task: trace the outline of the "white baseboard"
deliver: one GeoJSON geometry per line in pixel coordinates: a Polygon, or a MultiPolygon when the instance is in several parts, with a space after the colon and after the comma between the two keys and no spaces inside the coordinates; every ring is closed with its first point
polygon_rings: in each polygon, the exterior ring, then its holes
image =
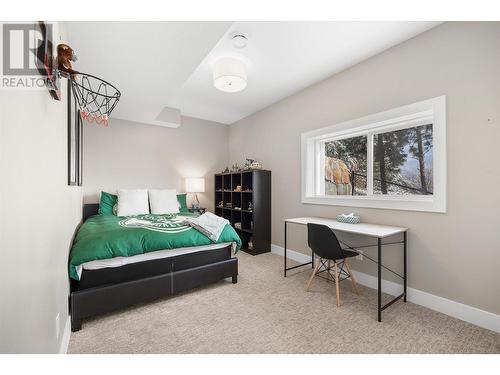
{"type": "MultiPolygon", "coordinates": [[[[441,297],[416,289],[407,287],[407,300],[411,302],[448,315],[476,325],[496,332],[500,333],[500,315],[489,312],[441,297]]],[[[352,270],[359,284],[375,289],[377,288],[377,278],[362,272],[352,270]]],[[[382,279],[382,288],[383,292],[391,295],[396,296],[402,293],[402,286],[396,283],[382,279]]],[[[292,250],[287,250],[287,258],[302,263],[310,262],[312,257],[292,250]]],[[[283,248],[273,244],[270,252],[283,256],[284,252],[283,248]]]]}
{"type": "Polygon", "coordinates": [[[59,350],[59,354],[66,354],[68,350],[70,338],[71,330],[71,325],[70,316],[68,316],[64,327],[63,333],[59,350]]]}

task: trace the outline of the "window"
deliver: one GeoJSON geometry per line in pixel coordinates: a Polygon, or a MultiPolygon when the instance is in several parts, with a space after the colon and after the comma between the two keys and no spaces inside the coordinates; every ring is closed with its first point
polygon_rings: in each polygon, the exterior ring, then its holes
{"type": "Polygon", "coordinates": [[[333,126],[302,134],[302,203],[308,203],[397,209],[440,212],[446,212],[446,143],[445,96],[424,101],[333,126]]]}
{"type": "Polygon", "coordinates": [[[367,177],[367,136],[361,136],[325,142],[325,195],[366,195],[367,191],[366,177],[367,177]]]}
{"type": "Polygon", "coordinates": [[[373,140],[373,157],[374,161],[373,168],[373,194],[398,195],[432,195],[432,150],[433,146],[432,123],[421,126],[375,134],[373,140]]]}

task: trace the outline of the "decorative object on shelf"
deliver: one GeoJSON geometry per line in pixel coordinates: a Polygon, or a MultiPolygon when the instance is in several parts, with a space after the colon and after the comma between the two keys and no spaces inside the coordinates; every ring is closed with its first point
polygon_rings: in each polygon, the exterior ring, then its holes
{"type": "Polygon", "coordinates": [[[229,172],[229,167],[227,167],[221,172],[224,173],[229,173],[230,171],[229,172]]]}
{"type": "Polygon", "coordinates": [[[242,227],[241,222],[236,222],[235,221],[234,226],[236,229],[240,229],[240,231],[242,227]]]}
{"type": "Polygon", "coordinates": [[[231,170],[233,172],[237,172],[241,170],[238,164],[236,163],[232,165],[231,170]]]}
{"type": "Polygon", "coordinates": [[[248,211],[253,211],[253,206],[252,202],[249,202],[248,209],[248,211]]]}
{"type": "Polygon", "coordinates": [[[249,250],[253,250],[253,239],[254,238],[250,237],[248,243],[248,248],[249,250]]]}
{"type": "Polygon", "coordinates": [[[200,207],[199,199],[198,198],[197,193],[201,193],[205,192],[205,182],[204,178],[187,178],[186,181],[186,192],[189,193],[194,193],[195,197],[195,202],[192,203],[192,208],[195,209],[199,209],[200,207]]]}
{"type": "Polygon", "coordinates": [[[361,220],[360,216],[353,213],[349,213],[351,214],[341,214],[336,217],[336,220],[343,223],[356,224],[360,223],[362,221],[361,220]]]}
{"type": "Polygon", "coordinates": [[[242,186],[241,185],[237,185],[235,189],[236,192],[241,192],[242,190],[242,186]]]}
{"type": "Polygon", "coordinates": [[[254,228],[254,222],[252,221],[250,221],[250,229],[253,230],[254,228]]]}
{"type": "Polygon", "coordinates": [[[241,207],[234,207],[234,210],[241,210],[241,207]]]}
{"type": "Polygon", "coordinates": [[[250,167],[253,170],[259,170],[263,168],[261,163],[257,161],[255,161],[255,160],[251,162],[250,167]]]}
{"type": "Polygon", "coordinates": [[[224,206],[223,201],[220,201],[218,205],[218,207],[222,207],[221,208],[224,206]]]}
{"type": "Polygon", "coordinates": [[[232,203],[231,202],[227,202],[226,205],[227,208],[232,208],[232,203]]]}
{"type": "Polygon", "coordinates": [[[263,169],[263,167],[261,163],[254,159],[247,158],[245,163],[244,166],[244,170],[259,170],[263,169]]]}

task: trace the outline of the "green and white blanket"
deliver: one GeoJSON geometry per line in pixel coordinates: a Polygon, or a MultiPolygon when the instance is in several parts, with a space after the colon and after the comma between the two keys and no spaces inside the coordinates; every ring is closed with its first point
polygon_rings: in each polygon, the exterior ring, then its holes
{"type": "MultiPolygon", "coordinates": [[[[116,257],[127,257],[160,250],[209,245],[213,243],[208,237],[197,230],[184,223],[187,217],[194,216],[185,213],[176,215],[155,215],[151,214],[128,217],[120,217],[112,215],[95,215],[86,220],[78,230],[69,257],[69,274],[72,279],[79,280],[77,268],[81,264],[95,260],[108,259],[116,257]]],[[[230,225],[226,225],[216,243],[234,242],[235,246],[235,253],[241,248],[241,240],[235,231],[230,225]]]]}

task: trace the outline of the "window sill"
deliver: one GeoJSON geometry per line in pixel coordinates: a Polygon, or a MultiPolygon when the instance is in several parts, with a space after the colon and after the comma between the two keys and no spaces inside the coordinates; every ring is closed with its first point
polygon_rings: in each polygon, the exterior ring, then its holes
{"type": "Polygon", "coordinates": [[[436,197],[422,196],[413,196],[409,197],[393,196],[310,196],[302,197],[301,203],[306,204],[329,205],[338,206],[344,206],[370,208],[415,211],[431,212],[446,213],[446,203],[438,201],[436,197]]]}

